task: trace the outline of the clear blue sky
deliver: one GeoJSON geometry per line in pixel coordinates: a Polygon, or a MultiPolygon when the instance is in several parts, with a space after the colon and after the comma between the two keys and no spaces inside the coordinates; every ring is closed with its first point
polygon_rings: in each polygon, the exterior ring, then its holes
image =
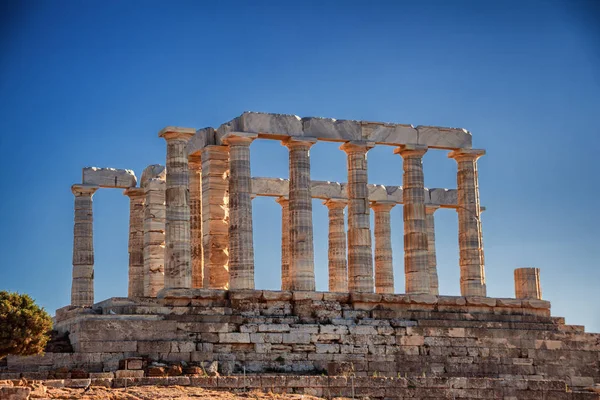
{"type": "MultiPolygon", "coordinates": [[[[70,303],[73,206],[70,184],[81,182],[81,167],[98,166],[134,169],[139,176],[146,165],[165,162],[165,143],[156,133],[167,124],[194,127],[217,126],[246,110],[430,125],[463,127],[472,131],[474,147],[487,149],[488,154],[480,160],[481,203],[488,208],[483,217],[488,295],[500,297],[514,297],[513,268],[533,265],[542,269],[543,298],[552,301],[554,315],[567,317],[567,323],[585,324],[588,330],[600,332],[600,239],[598,150],[600,146],[600,10],[596,2],[567,1],[289,2],[21,1],[8,0],[0,5],[0,139],[2,175],[0,203],[0,288],[29,293],[50,311],[70,303]]],[[[96,300],[127,295],[128,199],[118,190],[100,190],[95,196],[96,300]]],[[[257,288],[277,289],[280,275],[280,208],[272,199],[256,199],[254,205],[257,288]]],[[[442,294],[459,294],[457,216],[451,209],[436,212],[438,264],[442,294]]],[[[252,146],[252,175],[287,178],[287,150],[277,142],[257,141],[252,146]]],[[[313,179],[346,181],[345,155],[336,144],[318,143],[311,152],[313,179]]],[[[369,183],[401,185],[402,163],[389,146],[369,152],[369,183]]],[[[424,158],[427,187],[456,187],[456,164],[442,151],[431,150],[424,158]]],[[[317,288],[326,290],[327,230],[326,207],[315,201],[314,215],[317,288]]],[[[403,293],[402,210],[397,206],[392,212],[396,290],[403,293]]]]}

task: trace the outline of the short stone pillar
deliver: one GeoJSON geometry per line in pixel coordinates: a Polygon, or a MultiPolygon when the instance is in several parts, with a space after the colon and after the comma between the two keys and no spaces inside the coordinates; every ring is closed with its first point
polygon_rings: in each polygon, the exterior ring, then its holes
{"type": "Polygon", "coordinates": [[[422,159],[427,150],[427,146],[419,145],[404,145],[397,148],[394,152],[403,158],[403,204],[404,238],[405,282],[405,292],[411,294],[430,294],[430,288],[428,250],[428,243],[425,212],[425,192],[422,159]]]}
{"type": "Polygon", "coordinates": [[[230,289],[255,289],[254,273],[253,224],[251,194],[250,146],[257,134],[240,135],[228,134],[222,138],[223,143],[229,145],[229,165],[230,169],[229,186],[229,263],[230,289]]]}
{"type": "Polygon", "coordinates": [[[144,297],[144,276],[143,272],[144,258],[143,252],[144,246],[144,231],[143,227],[144,215],[144,206],[145,196],[144,189],[140,188],[129,188],[124,191],[124,195],[128,196],[130,200],[129,235],[128,246],[129,259],[128,290],[128,297],[144,297]]]}
{"type": "Polygon", "coordinates": [[[192,288],[203,288],[203,256],[202,211],[202,178],[201,157],[198,155],[188,155],[189,177],[189,182],[190,222],[191,244],[192,280],[192,288]]]}
{"type": "Polygon", "coordinates": [[[317,140],[305,137],[290,137],[282,143],[289,149],[289,224],[290,264],[289,271],[291,278],[291,290],[306,291],[315,291],[313,230],[312,215],[312,204],[309,149],[317,140]]]}
{"type": "Polygon", "coordinates": [[[156,297],[159,291],[164,288],[165,239],[166,213],[165,197],[166,185],[164,178],[157,177],[148,179],[142,183],[145,194],[144,217],[143,227],[144,231],[143,246],[143,293],[144,297],[156,297]]]}
{"type": "Polygon", "coordinates": [[[289,200],[287,196],[277,197],[276,202],[281,205],[282,213],[282,222],[281,245],[281,290],[291,290],[291,277],[289,271],[290,262],[289,243],[289,200]]]}
{"type": "Polygon", "coordinates": [[[349,291],[370,293],[374,292],[373,271],[373,257],[371,240],[369,195],[368,190],[367,153],[375,144],[371,142],[352,142],[343,143],[340,149],[346,152],[347,156],[348,180],[347,186],[348,198],[348,255],[349,291]]]}
{"type": "Polygon", "coordinates": [[[376,293],[394,293],[394,285],[393,262],[392,249],[391,232],[390,211],[397,203],[384,201],[372,202],[371,207],[374,211],[375,215],[375,289],[376,293]]]}
{"type": "Polygon", "coordinates": [[[429,270],[430,290],[430,294],[435,295],[439,295],[439,283],[437,269],[437,260],[435,242],[435,224],[434,213],[441,207],[438,205],[427,204],[425,208],[426,216],[426,223],[428,243],[428,262],[429,270]]]}
{"type": "Polygon", "coordinates": [[[514,270],[515,290],[516,299],[542,299],[542,294],[540,282],[540,268],[518,268],[514,270]]]}
{"type": "Polygon", "coordinates": [[[347,204],[346,199],[330,199],[323,202],[328,209],[329,228],[328,241],[328,257],[329,289],[330,292],[348,292],[348,277],[347,262],[346,233],[344,215],[344,210],[347,204]]]}
{"type": "Polygon", "coordinates": [[[166,170],[166,208],[167,214],[165,236],[165,289],[178,288],[192,288],[191,252],[190,212],[189,197],[189,181],[188,160],[186,146],[188,141],[196,133],[194,128],[167,127],[159,132],[159,136],[165,139],[167,143],[166,170]]]}
{"type": "Polygon", "coordinates": [[[94,194],[99,187],[94,185],[81,185],[77,184],[70,187],[75,197],[74,208],[74,239],[73,243],[71,303],[72,306],[89,307],[93,305],[94,301],[94,286],[93,282],[94,274],[93,220],[92,198],[94,194]]]}
{"type": "Polygon", "coordinates": [[[485,154],[485,150],[467,149],[461,149],[450,152],[448,157],[455,159],[458,165],[457,182],[457,193],[458,201],[457,208],[458,218],[460,265],[461,279],[460,277],[461,295],[466,296],[486,296],[486,291],[483,244],[480,213],[481,214],[478,182],[477,159],[485,154]]]}
{"type": "Polygon", "coordinates": [[[229,150],[227,146],[208,145],[201,150],[202,168],[202,223],[204,267],[204,278],[203,287],[213,289],[229,289],[229,241],[228,237],[229,217],[229,150]]]}

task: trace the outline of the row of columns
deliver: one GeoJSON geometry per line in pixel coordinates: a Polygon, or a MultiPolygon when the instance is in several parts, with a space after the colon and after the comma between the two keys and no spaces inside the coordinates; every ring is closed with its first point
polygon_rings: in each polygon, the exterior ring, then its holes
{"type": "MultiPolygon", "coordinates": [[[[124,193],[130,197],[130,296],[156,296],[161,289],[200,287],[226,289],[254,289],[254,282],[250,158],[250,145],[257,135],[228,134],[223,139],[224,146],[206,146],[199,156],[187,156],[186,143],[196,132],[186,128],[167,128],[159,133],[167,142],[167,180],[151,179],[140,189],[129,189],[124,193]]],[[[329,210],[329,266],[331,291],[392,293],[394,285],[389,214],[393,204],[368,201],[367,152],[375,144],[368,142],[346,142],[340,148],[347,153],[348,177],[348,230],[344,232],[344,201],[332,199],[325,203],[329,210]],[[370,220],[370,208],[375,211],[375,270],[373,266],[370,220]]],[[[289,196],[278,200],[282,207],[282,290],[315,290],[311,181],[309,152],[316,138],[287,138],[283,143],[289,150],[289,196]]],[[[418,145],[403,145],[394,151],[403,158],[404,243],[406,292],[438,294],[433,219],[434,209],[425,206],[422,158],[428,148],[418,145]]],[[[458,200],[461,294],[485,296],[485,282],[476,159],[485,153],[479,150],[459,150],[449,153],[458,163],[458,200]]],[[[75,227],[73,261],[73,305],[90,305],[93,301],[92,195],[96,189],[75,184],[75,227]]]]}

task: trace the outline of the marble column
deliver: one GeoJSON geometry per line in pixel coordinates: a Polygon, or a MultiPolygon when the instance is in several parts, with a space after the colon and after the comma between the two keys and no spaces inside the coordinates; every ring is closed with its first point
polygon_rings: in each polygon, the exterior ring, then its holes
{"type": "Polygon", "coordinates": [[[430,290],[430,294],[435,295],[439,295],[439,287],[437,269],[437,261],[435,243],[435,225],[434,212],[441,207],[438,205],[427,204],[425,207],[426,217],[426,223],[428,243],[428,262],[429,270],[430,290]]]}
{"type": "Polygon", "coordinates": [[[159,136],[165,139],[167,143],[166,168],[166,210],[167,214],[165,236],[165,289],[178,288],[192,288],[191,245],[189,190],[189,181],[188,160],[186,146],[188,141],[196,133],[194,128],[167,127],[159,132],[159,136]]]}
{"type": "Polygon", "coordinates": [[[330,199],[323,202],[328,209],[329,224],[328,245],[328,257],[329,289],[330,292],[348,292],[348,280],[347,259],[346,234],[344,212],[347,202],[345,199],[330,199]]]}
{"type": "Polygon", "coordinates": [[[430,289],[428,253],[428,243],[425,212],[425,195],[422,159],[427,150],[427,146],[419,145],[404,145],[397,148],[394,152],[403,158],[403,204],[404,238],[405,289],[406,293],[413,294],[430,294],[430,289]]]}
{"type": "Polygon", "coordinates": [[[229,241],[228,237],[229,215],[229,152],[227,146],[208,145],[201,150],[202,167],[202,210],[204,273],[203,287],[214,289],[229,289],[229,241]]]}
{"type": "Polygon", "coordinates": [[[144,249],[143,242],[144,232],[143,228],[144,212],[144,204],[145,196],[144,189],[140,188],[129,188],[124,191],[124,195],[128,196],[130,200],[129,235],[128,245],[129,261],[128,298],[137,297],[144,297],[144,281],[143,266],[144,262],[143,249],[144,249]]]}
{"type": "Polygon", "coordinates": [[[94,185],[78,185],[72,185],[71,190],[75,197],[74,208],[74,239],[73,243],[71,303],[72,306],[89,307],[93,305],[94,301],[94,287],[93,283],[94,273],[93,223],[93,218],[92,199],[93,195],[99,187],[94,185]]]}
{"type": "Polygon", "coordinates": [[[514,270],[515,290],[516,298],[521,299],[542,299],[542,294],[540,282],[540,268],[518,268],[514,270]]]}
{"type": "Polygon", "coordinates": [[[309,148],[315,143],[316,139],[304,137],[299,138],[291,137],[284,141],[284,145],[289,148],[289,224],[290,262],[289,271],[291,279],[291,290],[315,291],[314,256],[311,185],[309,148]]]}
{"type": "Polygon", "coordinates": [[[192,288],[203,288],[203,253],[202,214],[202,176],[201,159],[200,155],[188,155],[190,199],[190,223],[191,245],[192,281],[192,288]]]}
{"type": "Polygon", "coordinates": [[[349,292],[363,292],[370,293],[374,292],[373,269],[373,259],[371,237],[369,195],[367,185],[368,181],[367,166],[367,153],[375,144],[371,142],[356,142],[352,141],[344,144],[339,148],[347,153],[348,181],[347,185],[348,203],[348,228],[347,232],[348,242],[348,286],[349,292]]]}
{"type": "Polygon", "coordinates": [[[461,276],[460,280],[461,292],[462,296],[486,296],[486,290],[483,245],[481,227],[481,215],[478,182],[477,159],[485,154],[485,150],[467,149],[461,149],[450,152],[448,157],[455,159],[458,165],[457,182],[457,192],[458,202],[457,206],[459,235],[460,270],[461,276]]]}
{"type": "Polygon", "coordinates": [[[143,293],[144,297],[156,297],[159,291],[164,288],[165,241],[166,209],[165,201],[166,183],[164,178],[152,178],[143,183],[145,195],[143,231],[144,229],[143,246],[143,293]]]}
{"type": "Polygon", "coordinates": [[[250,154],[250,145],[258,134],[243,135],[227,134],[222,139],[223,143],[229,146],[229,165],[230,169],[229,186],[229,226],[228,230],[229,240],[229,265],[230,289],[255,289],[254,273],[253,224],[252,212],[250,154]]]}
{"type": "Polygon", "coordinates": [[[287,196],[277,197],[276,202],[281,205],[282,213],[282,223],[281,246],[281,290],[291,290],[291,279],[289,271],[290,262],[289,249],[289,200],[287,196]]]}
{"type": "Polygon", "coordinates": [[[397,204],[394,202],[378,201],[371,204],[375,214],[375,288],[376,293],[394,293],[394,285],[393,264],[392,249],[391,232],[390,211],[397,204]]]}

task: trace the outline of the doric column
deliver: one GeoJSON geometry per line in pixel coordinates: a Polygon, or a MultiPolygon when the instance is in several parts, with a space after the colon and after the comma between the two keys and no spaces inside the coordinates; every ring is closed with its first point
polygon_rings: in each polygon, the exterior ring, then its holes
{"type": "Polygon", "coordinates": [[[145,197],[143,230],[144,228],[143,249],[143,293],[144,297],[156,297],[158,293],[164,286],[165,243],[166,208],[165,201],[166,184],[164,178],[150,178],[143,183],[145,197]]]}
{"type": "Polygon", "coordinates": [[[328,249],[329,292],[348,292],[348,278],[347,261],[346,234],[344,216],[344,210],[347,204],[346,199],[330,199],[322,203],[328,207],[329,226],[328,249]]]}
{"type": "Polygon", "coordinates": [[[93,284],[94,270],[93,225],[92,196],[99,187],[94,185],[74,185],[70,188],[75,196],[74,209],[74,228],[73,257],[72,261],[73,269],[72,274],[71,305],[76,306],[91,307],[94,302],[94,288],[93,284]]]}
{"type": "Polygon", "coordinates": [[[289,271],[290,262],[289,249],[289,200],[287,196],[277,197],[276,202],[280,204],[282,209],[282,223],[281,246],[281,290],[291,290],[291,279],[289,271]]]}
{"type": "Polygon", "coordinates": [[[230,168],[229,187],[229,265],[230,289],[254,289],[254,264],[253,231],[251,194],[250,145],[257,135],[243,135],[227,134],[221,141],[229,146],[229,164],[230,168]]]}
{"type": "Polygon", "coordinates": [[[428,262],[429,270],[430,290],[430,294],[435,295],[439,295],[439,287],[437,269],[437,261],[435,243],[435,227],[434,212],[441,207],[438,205],[427,204],[425,208],[426,216],[426,223],[428,243],[428,262]]]}
{"type": "Polygon", "coordinates": [[[370,223],[370,207],[368,195],[367,152],[375,145],[371,142],[346,142],[339,148],[347,153],[348,183],[347,182],[348,205],[348,284],[349,292],[374,292],[373,271],[373,260],[370,223]]]}
{"type": "Polygon", "coordinates": [[[144,231],[143,227],[144,213],[144,206],[145,196],[144,189],[140,188],[128,188],[123,193],[130,198],[129,238],[128,242],[129,264],[128,297],[144,297],[144,279],[143,268],[144,262],[143,247],[144,231]]]}
{"type": "Polygon", "coordinates": [[[191,128],[167,127],[159,132],[159,136],[165,139],[167,143],[166,170],[166,208],[167,214],[165,236],[165,288],[192,288],[190,215],[189,194],[189,181],[188,160],[186,146],[190,138],[195,134],[195,130],[191,128]]]}
{"type": "Polygon", "coordinates": [[[375,214],[375,287],[376,293],[394,293],[394,283],[393,266],[392,247],[391,234],[390,211],[397,204],[393,202],[379,201],[371,204],[375,214]]]}
{"type": "Polygon", "coordinates": [[[208,145],[201,150],[202,168],[202,211],[204,271],[204,278],[203,287],[214,289],[229,289],[228,229],[229,223],[229,154],[227,146],[208,145]]]}
{"type": "Polygon", "coordinates": [[[422,159],[427,150],[427,146],[419,145],[404,145],[397,148],[394,152],[403,158],[403,209],[404,231],[405,289],[406,293],[429,294],[430,290],[428,253],[428,244],[425,211],[425,195],[422,159]]]}
{"type": "Polygon", "coordinates": [[[542,299],[542,294],[540,282],[540,268],[518,268],[514,270],[515,290],[516,298],[521,299],[542,299]]]}
{"type": "Polygon", "coordinates": [[[291,137],[283,142],[289,148],[289,224],[290,264],[289,268],[291,279],[291,290],[315,291],[313,230],[312,217],[312,205],[309,149],[317,140],[305,137],[297,138],[291,137]]]}
{"type": "Polygon", "coordinates": [[[201,159],[200,155],[188,155],[190,199],[190,222],[191,244],[192,280],[192,288],[203,288],[203,256],[202,211],[202,176],[201,159]]]}
{"type": "Polygon", "coordinates": [[[457,182],[457,192],[458,202],[457,207],[458,217],[460,265],[461,279],[460,277],[461,292],[462,296],[486,296],[483,243],[482,238],[480,212],[480,204],[478,182],[477,159],[485,154],[485,150],[465,149],[459,149],[452,152],[447,156],[456,160],[458,165],[457,182]]]}

